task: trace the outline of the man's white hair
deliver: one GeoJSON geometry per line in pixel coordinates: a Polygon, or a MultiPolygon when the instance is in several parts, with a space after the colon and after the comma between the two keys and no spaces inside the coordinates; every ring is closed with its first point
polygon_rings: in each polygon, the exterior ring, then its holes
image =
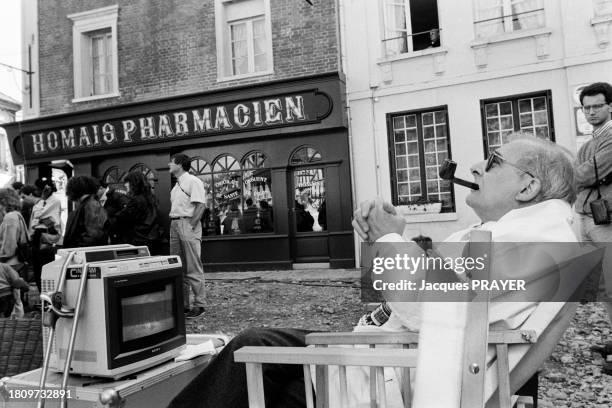
{"type": "Polygon", "coordinates": [[[517,163],[520,168],[528,171],[541,182],[541,190],[534,201],[539,202],[550,199],[560,199],[572,204],[576,199],[574,163],[574,156],[569,150],[553,142],[536,137],[529,133],[521,132],[514,132],[510,137],[510,143],[521,146],[521,156],[517,163]]]}

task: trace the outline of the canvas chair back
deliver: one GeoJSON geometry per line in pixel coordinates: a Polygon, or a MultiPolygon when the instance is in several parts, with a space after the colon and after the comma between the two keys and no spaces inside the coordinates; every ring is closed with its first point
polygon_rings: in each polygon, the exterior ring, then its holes
{"type": "MultiPolygon", "coordinates": [[[[249,403],[250,408],[265,408],[262,372],[262,364],[303,364],[307,402],[309,408],[314,407],[310,365],[316,366],[317,407],[328,407],[329,399],[328,381],[324,381],[328,366],[338,365],[340,407],[349,407],[347,366],[361,366],[370,367],[370,407],[387,407],[387,392],[385,388],[384,367],[416,368],[417,372],[413,399],[404,398],[402,406],[417,408],[475,408],[484,407],[484,387],[488,325],[488,292],[477,293],[478,301],[451,304],[428,302],[423,306],[424,322],[418,337],[419,349],[374,349],[344,348],[244,347],[234,353],[234,361],[246,363],[249,403]]],[[[487,231],[473,231],[466,256],[478,257],[488,254],[486,271],[490,269],[491,255],[491,233],[487,231]]]]}

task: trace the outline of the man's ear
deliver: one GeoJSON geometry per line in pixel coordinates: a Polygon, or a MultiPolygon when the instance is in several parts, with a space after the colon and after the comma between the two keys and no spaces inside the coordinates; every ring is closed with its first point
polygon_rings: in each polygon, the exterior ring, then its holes
{"type": "Polygon", "coordinates": [[[527,185],[525,185],[523,189],[516,194],[515,199],[521,202],[529,202],[535,199],[541,190],[542,186],[540,180],[532,177],[527,185]]]}

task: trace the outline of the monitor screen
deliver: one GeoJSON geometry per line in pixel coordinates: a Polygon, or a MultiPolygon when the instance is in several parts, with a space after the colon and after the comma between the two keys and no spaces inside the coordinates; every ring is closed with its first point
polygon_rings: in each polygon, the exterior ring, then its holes
{"type": "Polygon", "coordinates": [[[175,324],[175,318],[173,310],[174,296],[173,284],[169,283],[150,292],[121,298],[122,332],[123,341],[126,342],[139,338],[145,337],[169,330],[173,328],[175,324]]]}

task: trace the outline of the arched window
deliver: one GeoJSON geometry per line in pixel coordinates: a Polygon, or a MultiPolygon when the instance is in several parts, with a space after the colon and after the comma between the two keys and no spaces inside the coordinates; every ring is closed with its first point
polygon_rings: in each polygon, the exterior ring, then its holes
{"type": "Polygon", "coordinates": [[[246,155],[243,159],[243,166],[242,164],[243,169],[255,169],[262,168],[265,166],[266,156],[262,152],[257,151],[251,152],[246,155]]]}
{"type": "Polygon", "coordinates": [[[118,190],[125,191],[123,179],[126,174],[117,166],[112,166],[105,171],[102,178],[103,182],[113,189],[118,190]]]}
{"type": "Polygon", "coordinates": [[[213,164],[213,174],[214,196],[215,207],[218,207],[220,211],[225,212],[230,211],[239,212],[242,205],[242,174],[240,165],[237,159],[230,155],[225,154],[217,158],[213,164]]]}
{"type": "Polygon", "coordinates": [[[210,166],[203,158],[199,157],[195,157],[191,159],[191,164],[190,173],[196,175],[208,174],[211,173],[211,168],[210,166]]]}
{"type": "Polygon", "coordinates": [[[154,189],[157,181],[156,173],[144,164],[140,163],[131,167],[129,171],[139,171],[143,173],[144,174],[152,189],[154,189]]]}
{"type": "Polygon", "coordinates": [[[311,147],[305,146],[295,150],[290,159],[290,165],[300,165],[314,163],[322,160],[322,157],[319,151],[311,147]]]}
{"type": "MultiPolygon", "coordinates": [[[[324,168],[320,167],[307,166],[293,169],[294,198],[295,197],[295,223],[297,232],[316,232],[327,230],[326,208],[325,177],[324,168]]],[[[301,166],[313,164],[322,160],[322,156],[318,150],[312,147],[305,146],[295,150],[290,159],[290,165],[295,166],[301,166]]]]}
{"type": "Polygon", "coordinates": [[[192,174],[196,176],[203,182],[206,192],[206,207],[210,207],[212,200],[213,196],[212,187],[212,172],[211,167],[203,158],[195,156],[191,160],[191,167],[189,171],[192,174]]]}
{"type": "Polygon", "coordinates": [[[192,158],[190,172],[200,178],[208,188],[207,192],[210,196],[209,207],[210,211],[205,230],[206,235],[220,234],[225,235],[233,234],[273,232],[272,211],[271,176],[270,169],[265,168],[266,164],[266,155],[258,150],[247,153],[239,162],[234,156],[227,154],[219,156],[210,165],[201,157],[192,158]]]}
{"type": "Polygon", "coordinates": [[[271,181],[271,174],[270,170],[265,168],[266,156],[261,152],[255,151],[247,154],[243,159],[243,205],[243,211],[255,211],[264,207],[268,208],[272,206],[271,181]]]}
{"type": "Polygon", "coordinates": [[[236,171],[241,169],[240,165],[236,158],[230,155],[226,154],[218,157],[214,163],[213,168],[213,172],[217,173],[218,172],[236,171]]]}

